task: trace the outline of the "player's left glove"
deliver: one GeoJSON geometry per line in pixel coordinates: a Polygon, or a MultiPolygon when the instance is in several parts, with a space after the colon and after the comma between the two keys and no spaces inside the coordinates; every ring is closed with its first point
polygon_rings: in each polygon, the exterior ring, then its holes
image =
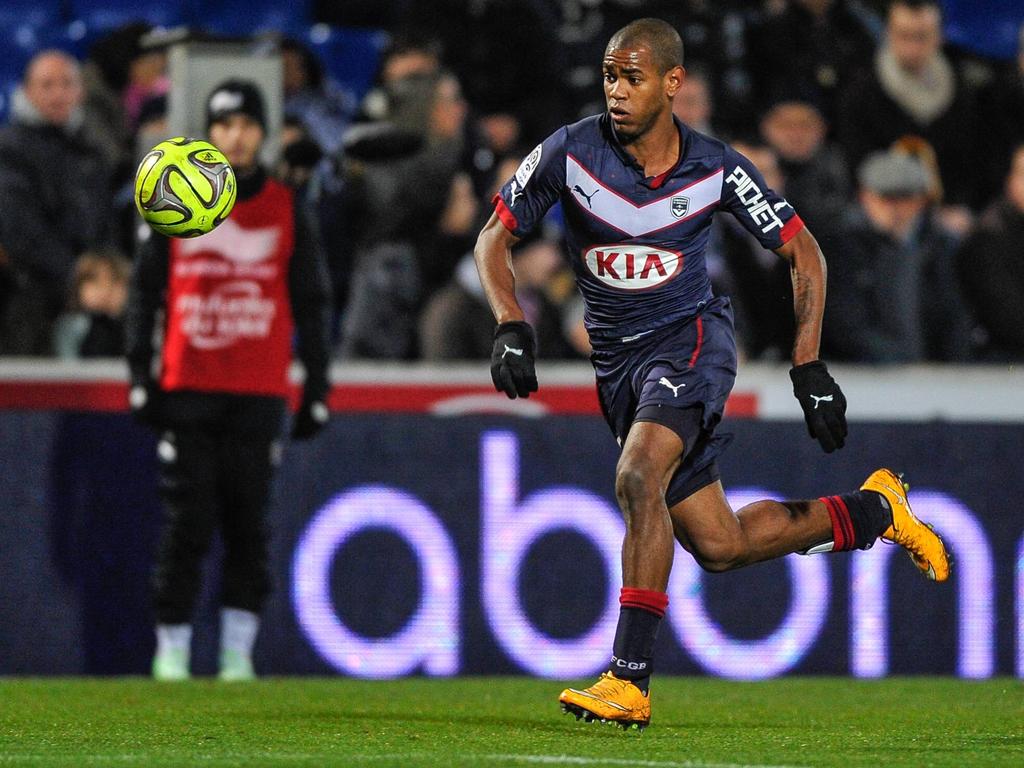
{"type": "Polygon", "coordinates": [[[149,378],[143,377],[133,378],[129,391],[129,408],[134,418],[141,424],[150,428],[158,430],[162,428],[160,415],[161,411],[160,400],[162,393],[157,384],[149,378]]]}
{"type": "Polygon", "coordinates": [[[327,406],[323,399],[304,397],[295,417],[291,434],[293,440],[307,440],[319,433],[328,422],[330,414],[327,406]]]}
{"type": "Polygon", "coordinates": [[[844,445],[847,434],[846,411],[846,400],[838,385],[829,373],[824,362],[817,360],[794,367],[790,371],[790,376],[793,383],[794,393],[803,410],[809,434],[812,438],[817,439],[825,452],[830,453],[844,445]]]}
{"type": "Polygon", "coordinates": [[[495,329],[491,363],[491,376],[496,390],[503,392],[511,399],[518,397],[528,398],[531,392],[536,392],[538,388],[534,359],[535,349],[534,332],[529,323],[522,321],[500,323],[495,329]]]}

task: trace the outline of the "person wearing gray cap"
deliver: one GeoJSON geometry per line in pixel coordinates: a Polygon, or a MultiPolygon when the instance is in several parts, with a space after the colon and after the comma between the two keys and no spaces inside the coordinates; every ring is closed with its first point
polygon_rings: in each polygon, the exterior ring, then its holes
{"type": "Polygon", "coordinates": [[[935,360],[962,361],[970,357],[970,322],[956,279],[953,261],[957,240],[933,215],[930,201],[931,177],[919,160],[907,154],[889,151],[870,154],[858,168],[859,207],[849,212],[842,223],[833,258],[829,260],[829,313],[823,328],[823,345],[836,359],[878,363],[906,363],[935,360]]]}

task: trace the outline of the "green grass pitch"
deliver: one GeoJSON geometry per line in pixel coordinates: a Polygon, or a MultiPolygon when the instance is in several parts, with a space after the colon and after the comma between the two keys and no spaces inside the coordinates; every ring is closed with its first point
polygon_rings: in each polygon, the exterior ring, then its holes
{"type": "Polygon", "coordinates": [[[1024,681],[1010,679],[970,682],[938,677],[857,681],[838,678],[790,678],[757,683],[737,683],[701,678],[659,678],[654,681],[652,726],[641,734],[601,724],[585,724],[559,712],[557,682],[521,678],[408,679],[384,682],[293,677],[240,685],[198,680],[182,684],[158,684],[142,679],[0,679],[0,766],[126,766],[419,767],[582,766],[596,768],[620,766],[714,768],[750,766],[1024,766],[1024,681]]]}

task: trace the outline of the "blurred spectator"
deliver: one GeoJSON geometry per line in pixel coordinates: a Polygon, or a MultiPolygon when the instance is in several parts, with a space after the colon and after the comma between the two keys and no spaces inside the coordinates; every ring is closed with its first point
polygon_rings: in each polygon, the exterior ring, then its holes
{"type": "Polygon", "coordinates": [[[935,213],[943,225],[959,238],[963,238],[973,227],[974,215],[970,208],[962,205],[944,205],[945,191],[937,156],[934,149],[929,142],[918,136],[907,135],[894,142],[891,147],[892,151],[913,157],[923,166],[929,178],[928,193],[929,204],[935,207],[935,213]]]}
{"type": "Polygon", "coordinates": [[[171,138],[167,118],[167,111],[168,101],[165,93],[148,98],[140,109],[134,147],[133,165],[140,161],[143,156],[154,146],[167,138],[171,138]]]}
{"type": "MultiPolygon", "coordinates": [[[[397,129],[423,135],[424,146],[409,158],[359,162],[357,187],[350,194],[359,198],[363,209],[357,232],[349,233],[355,243],[351,287],[343,324],[340,354],[344,357],[396,359],[409,359],[416,355],[416,321],[426,295],[425,282],[444,282],[458,256],[439,266],[435,260],[439,225],[452,198],[452,185],[457,176],[464,146],[464,130],[467,111],[456,78],[445,72],[429,75],[412,75],[389,82],[383,91],[387,104],[386,119],[397,129]]],[[[452,213],[455,218],[465,221],[465,215],[452,213]]]]}
{"type": "Polygon", "coordinates": [[[1024,142],[1024,23],[1019,30],[1019,48],[1017,57],[1000,72],[980,95],[979,111],[980,121],[985,130],[986,159],[988,163],[986,171],[986,188],[995,192],[1002,187],[1006,169],[1010,164],[1015,148],[1024,142]]]}
{"type": "Polygon", "coordinates": [[[122,92],[122,100],[129,128],[134,131],[137,125],[141,109],[146,100],[154,96],[165,94],[169,91],[170,83],[167,73],[167,51],[158,38],[149,45],[141,45],[129,63],[128,81],[122,92]]]}
{"type": "Polygon", "coordinates": [[[125,339],[123,317],[131,265],[129,261],[118,252],[110,250],[98,250],[84,253],[75,264],[74,281],[69,310],[58,319],[54,337],[54,345],[57,356],[66,359],[97,357],[119,357],[123,356],[125,339]]]}
{"type": "Polygon", "coordinates": [[[142,55],[141,40],[150,30],[149,25],[141,22],[115,29],[96,40],[90,47],[88,56],[83,66],[84,102],[84,126],[90,138],[103,152],[108,165],[114,169],[132,166],[131,143],[132,130],[122,97],[131,80],[133,62],[142,55]]]}
{"type": "Polygon", "coordinates": [[[455,74],[462,86],[470,103],[483,114],[515,114],[524,125],[524,133],[529,136],[542,136],[562,122],[564,104],[559,92],[564,50],[555,37],[558,24],[558,12],[548,0],[488,0],[484,2],[467,2],[463,0],[434,0],[428,3],[407,3],[400,28],[422,35],[421,30],[435,30],[438,37],[436,51],[443,66],[455,74]]]}
{"type": "Polygon", "coordinates": [[[0,130],[0,239],[7,252],[16,286],[0,324],[0,354],[45,355],[51,352],[52,323],[65,306],[68,283],[77,257],[86,250],[109,242],[112,228],[110,172],[100,151],[87,142],[82,131],[82,83],[78,62],[60,51],[43,51],[30,61],[21,87],[15,93],[10,124],[0,130]]]}
{"type": "MultiPolygon", "coordinates": [[[[426,360],[489,359],[493,345],[494,321],[481,286],[472,253],[467,253],[460,262],[452,282],[438,291],[426,306],[420,321],[421,353],[426,360]]],[[[517,244],[511,253],[516,276],[516,296],[529,322],[536,329],[538,356],[549,359],[565,357],[569,350],[562,333],[562,324],[558,309],[548,297],[548,286],[562,263],[558,242],[540,237],[527,239],[517,244]]]]}
{"type": "Polygon", "coordinates": [[[429,78],[437,75],[441,72],[440,44],[432,40],[413,37],[396,37],[381,54],[374,86],[365,96],[360,107],[360,118],[374,121],[387,119],[392,108],[393,95],[387,90],[395,83],[412,78],[429,78]]]}
{"type": "Polygon", "coordinates": [[[429,361],[483,359],[488,358],[493,344],[494,321],[481,286],[472,254],[467,254],[459,263],[452,281],[434,294],[427,304],[420,319],[420,349],[422,358],[429,361]]]}
{"type": "Polygon", "coordinates": [[[885,42],[876,53],[871,70],[860,74],[845,91],[836,128],[838,137],[852,167],[857,167],[871,151],[885,149],[900,138],[908,135],[919,136],[932,145],[937,156],[947,203],[976,205],[979,195],[975,136],[976,124],[972,99],[942,50],[941,10],[936,0],[896,0],[889,9],[885,42]]]}
{"type": "Polygon", "coordinates": [[[673,113],[690,128],[707,135],[714,135],[711,121],[713,108],[713,104],[707,77],[698,69],[688,69],[686,75],[680,88],[673,100],[673,113]]]}
{"type": "Polygon", "coordinates": [[[785,179],[785,195],[822,244],[827,246],[852,195],[848,169],[840,151],[826,142],[827,128],[823,115],[810,103],[796,100],[777,102],[761,120],[761,136],[777,154],[781,171],[785,179]]]}
{"type": "Polygon", "coordinates": [[[519,119],[514,115],[507,112],[496,112],[481,116],[478,121],[480,129],[486,138],[490,150],[497,156],[503,156],[513,151],[520,141],[522,129],[519,119]]]}
{"type": "Polygon", "coordinates": [[[323,156],[321,146],[309,136],[305,126],[294,117],[286,117],[281,133],[279,158],[275,170],[275,176],[298,193],[300,197],[305,198],[305,192],[316,168],[323,156]]]}
{"type": "Polygon", "coordinates": [[[15,291],[15,285],[13,273],[11,269],[9,257],[4,247],[0,243],[0,322],[1,324],[5,315],[7,303],[15,291]]]}
{"type": "Polygon", "coordinates": [[[823,353],[834,359],[876,363],[904,363],[924,361],[968,361],[971,349],[971,323],[956,280],[954,259],[958,239],[935,218],[929,204],[929,177],[920,162],[904,153],[889,152],[870,155],[858,170],[861,207],[847,216],[834,247],[828,251],[828,303],[823,330],[823,353]]]}
{"type": "MultiPolygon", "coordinates": [[[[738,347],[747,358],[776,360],[787,358],[792,347],[795,331],[791,282],[788,264],[774,253],[765,249],[733,216],[716,217],[707,256],[709,273],[715,293],[732,297],[738,347]]],[[[761,173],[769,187],[781,195],[788,195],[788,188],[775,152],[770,147],[733,141],[734,148],[749,159],[761,173]]]]}
{"type": "Polygon", "coordinates": [[[782,12],[751,28],[749,39],[748,63],[758,110],[763,110],[783,93],[798,94],[800,98],[817,104],[829,124],[835,120],[839,96],[849,84],[852,76],[868,65],[875,48],[875,42],[864,22],[846,0],[790,0],[782,12]]]}
{"type": "Polygon", "coordinates": [[[310,138],[324,151],[329,153],[337,150],[343,134],[358,110],[358,104],[355,96],[325,75],[323,68],[315,53],[295,39],[285,38],[281,44],[283,71],[284,115],[298,120],[305,128],[310,138]]]}
{"type": "Polygon", "coordinates": [[[958,258],[959,273],[966,297],[987,336],[983,357],[992,360],[1024,360],[1024,166],[1024,143],[1018,145],[1013,155],[1009,174],[1005,182],[1003,198],[992,205],[981,218],[978,228],[960,250],[958,258]]]}
{"type": "MultiPolygon", "coordinates": [[[[378,83],[384,85],[416,75],[435,75],[441,70],[441,44],[431,39],[414,36],[399,36],[382,52],[379,66],[378,83]]],[[[430,25],[423,27],[429,29],[430,25]]]]}

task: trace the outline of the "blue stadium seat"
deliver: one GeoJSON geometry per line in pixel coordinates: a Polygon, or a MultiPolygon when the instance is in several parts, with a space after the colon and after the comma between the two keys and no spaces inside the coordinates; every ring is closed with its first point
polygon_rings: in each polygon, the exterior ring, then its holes
{"type": "Polygon", "coordinates": [[[323,24],[318,24],[311,27],[301,39],[317,54],[327,74],[353,92],[358,98],[362,98],[370,87],[377,70],[380,53],[388,43],[388,33],[379,30],[333,27],[323,24]]]}
{"type": "Polygon", "coordinates": [[[63,3],[59,0],[1,0],[0,5],[0,29],[6,31],[17,26],[29,26],[35,28],[51,27],[58,25],[64,21],[63,10],[63,3]]]}
{"type": "Polygon", "coordinates": [[[246,35],[264,31],[278,31],[290,34],[311,25],[311,0],[298,0],[288,3],[277,0],[219,0],[213,3],[200,0],[183,0],[186,4],[186,20],[189,26],[197,27],[213,33],[228,35],[246,35]]]}
{"type": "Polygon", "coordinates": [[[1018,52],[1019,41],[1018,34],[1024,19],[1024,4],[1019,0],[944,0],[945,22],[945,32],[949,41],[981,55],[1006,60],[1014,58],[1018,52]]]}
{"type": "Polygon", "coordinates": [[[143,21],[156,26],[173,26],[182,24],[186,22],[185,5],[188,0],[70,0],[71,18],[74,22],[84,23],[91,36],[97,32],[114,29],[132,22],[143,21]]]}

